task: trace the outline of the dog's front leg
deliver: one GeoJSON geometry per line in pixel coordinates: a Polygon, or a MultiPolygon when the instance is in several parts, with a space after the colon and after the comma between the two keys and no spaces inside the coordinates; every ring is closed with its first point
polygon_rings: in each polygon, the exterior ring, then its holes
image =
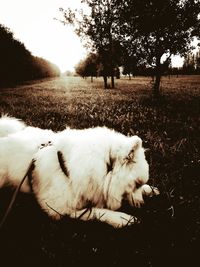
{"type": "Polygon", "coordinates": [[[86,209],[85,209],[72,212],[69,216],[72,218],[77,218],[85,221],[90,220],[97,220],[108,224],[116,228],[120,228],[126,226],[131,225],[135,223],[138,223],[138,219],[135,217],[122,212],[114,211],[106,209],[94,208],[88,209],[90,208],[86,209]]]}

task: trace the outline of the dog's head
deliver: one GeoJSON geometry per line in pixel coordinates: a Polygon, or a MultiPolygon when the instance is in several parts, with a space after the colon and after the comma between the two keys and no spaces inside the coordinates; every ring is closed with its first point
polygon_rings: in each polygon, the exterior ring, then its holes
{"type": "Polygon", "coordinates": [[[116,209],[120,208],[122,199],[131,194],[134,199],[134,192],[137,192],[138,188],[147,183],[149,176],[149,166],[145,158],[145,152],[142,146],[142,140],[137,136],[133,136],[131,137],[127,137],[113,145],[112,149],[111,149],[107,165],[108,172],[106,178],[106,184],[104,188],[105,200],[106,198],[108,208],[112,209],[116,209]]]}

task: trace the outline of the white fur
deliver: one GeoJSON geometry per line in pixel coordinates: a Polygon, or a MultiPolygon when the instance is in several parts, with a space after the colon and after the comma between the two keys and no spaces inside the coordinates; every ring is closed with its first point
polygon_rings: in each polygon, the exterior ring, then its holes
{"type": "Polygon", "coordinates": [[[6,136],[10,134],[15,133],[15,132],[23,130],[26,126],[25,125],[22,121],[18,120],[15,118],[8,117],[6,114],[5,116],[3,116],[0,120],[0,137],[6,136]]]}
{"type": "MultiPolygon", "coordinates": [[[[26,127],[24,123],[14,118],[2,117],[0,121],[0,187],[8,185],[17,186],[25,174],[32,159],[35,159],[35,168],[32,174],[32,189],[41,208],[51,217],[57,219],[66,214],[73,218],[79,218],[83,220],[96,219],[110,224],[116,227],[121,227],[135,222],[135,218],[130,215],[117,211],[121,206],[123,198],[127,198],[131,205],[139,207],[144,203],[143,195],[152,195],[151,187],[146,184],[149,178],[149,167],[145,157],[141,139],[137,136],[127,137],[105,127],[100,127],[82,130],[67,129],[59,133],[55,133],[50,130],[44,130],[32,127],[26,127]],[[60,166],[57,153],[59,151],[62,153],[69,176],[65,175],[60,166]],[[109,172],[107,167],[113,165],[109,172]],[[89,203],[92,208],[87,210],[89,203]],[[138,182],[142,187],[137,188],[138,182]],[[50,141],[52,145],[48,145],[50,141]]],[[[27,179],[20,189],[25,192],[30,192],[30,186],[27,179]]]]}

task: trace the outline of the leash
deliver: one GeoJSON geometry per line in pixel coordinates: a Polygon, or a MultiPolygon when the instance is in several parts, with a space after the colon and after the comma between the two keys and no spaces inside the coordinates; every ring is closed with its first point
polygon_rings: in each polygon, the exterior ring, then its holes
{"type": "Polygon", "coordinates": [[[26,177],[30,176],[35,167],[35,159],[32,159],[31,163],[30,163],[28,168],[23,178],[20,183],[15,190],[13,194],[7,209],[3,217],[3,218],[0,223],[0,229],[1,229],[7,218],[12,208],[18,194],[26,178],[26,177]]]}
{"type": "MultiPolygon", "coordinates": [[[[20,183],[15,190],[13,194],[9,204],[3,217],[3,218],[0,222],[0,229],[1,229],[7,218],[12,208],[18,194],[27,176],[31,187],[32,173],[35,167],[35,159],[32,159],[25,174],[20,183]]],[[[57,154],[59,164],[62,171],[65,175],[68,179],[69,177],[69,172],[66,165],[65,164],[65,160],[61,151],[58,151],[57,154]]],[[[41,144],[41,147],[38,149],[43,149],[44,147],[51,146],[52,144],[52,142],[50,141],[46,144],[41,144]]]]}

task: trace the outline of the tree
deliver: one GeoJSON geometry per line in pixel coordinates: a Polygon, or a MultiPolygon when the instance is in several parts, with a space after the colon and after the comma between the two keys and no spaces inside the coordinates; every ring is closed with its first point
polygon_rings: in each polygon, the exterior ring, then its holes
{"type": "Polygon", "coordinates": [[[96,76],[97,76],[98,62],[98,55],[97,55],[93,53],[89,53],[87,57],[83,60],[82,60],[76,65],[75,70],[77,74],[83,77],[87,77],[90,76],[91,78],[91,82],[93,82],[93,77],[96,76]]]}
{"type": "Polygon", "coordinates": [[[189,53],[185,56],[183,65],[182,69],[184,74],[194,74],[195,72],[195,55],[191,53],[189,53]]]}
{"type": "Polygon", "coordinates": [[[70,9],[66,10],[60,9],[63,13],[64,19],[63,24],[72,24],[74,27],[76,32],[90,49],[98,54],[101,61],[102,67],[102,73],[104,80],[104,87],[107,88],[108,86],[107,81],[107,77],[111,75],[111,87],[114,88],[114,70],[117,64],[117,54],[119,47],[119,42],[117,42],[117,34],[116,34],[119,22],[118,13],[120,1],[116,0],[82,0],[82,4],[83,3],[87,4],[90,9],[90,14],[84,14],[83,10],[76,11],[78,10],[73,11],[70,9]]]}
{"type": "Polygon", "coordinates": [[[132,51],[141,62],[143,61],[147,66],[152,66],[154,69],[156,78],[154,83],[153,90],[154,96],[159,96],[160,81],[163,73],[163,68],[170,59],[172,55],[183,55],[192,49],[191,42],[193,37],[199,34],[198,30],[199,28],[200,0],[131,0],[123,0],[123,6],[120,10],[120,32],[119,37],[121,42],[128,50],[132,51]],[[162,59],[165,55],[165,60],[162,59]]]}
{"type": "Polygon", "coordinates": [[[122,62],[123,69],[123,73],[124,75],[128,75],[129,77],[130,80],[131,78],[131,73],[132,75],[136,75],[136,73],[138,68],[138,64],[137,60],[135,56],[130,56],[126,54],[127,55],[124,55],[122,62]]]}
{"type": "Polygon", "coordinates": [[[184,63],[182,68],[182,72],[185,74],[200,74],[200,49],[197,51],[192,53],[188,53],[185,57],[184,59],[184,63]]]}
{"type": "Polygon", "coordinates": [[[199,74],[200,74],[200,48],[199,50],[196,54],[196,73],[199,74]]]}

